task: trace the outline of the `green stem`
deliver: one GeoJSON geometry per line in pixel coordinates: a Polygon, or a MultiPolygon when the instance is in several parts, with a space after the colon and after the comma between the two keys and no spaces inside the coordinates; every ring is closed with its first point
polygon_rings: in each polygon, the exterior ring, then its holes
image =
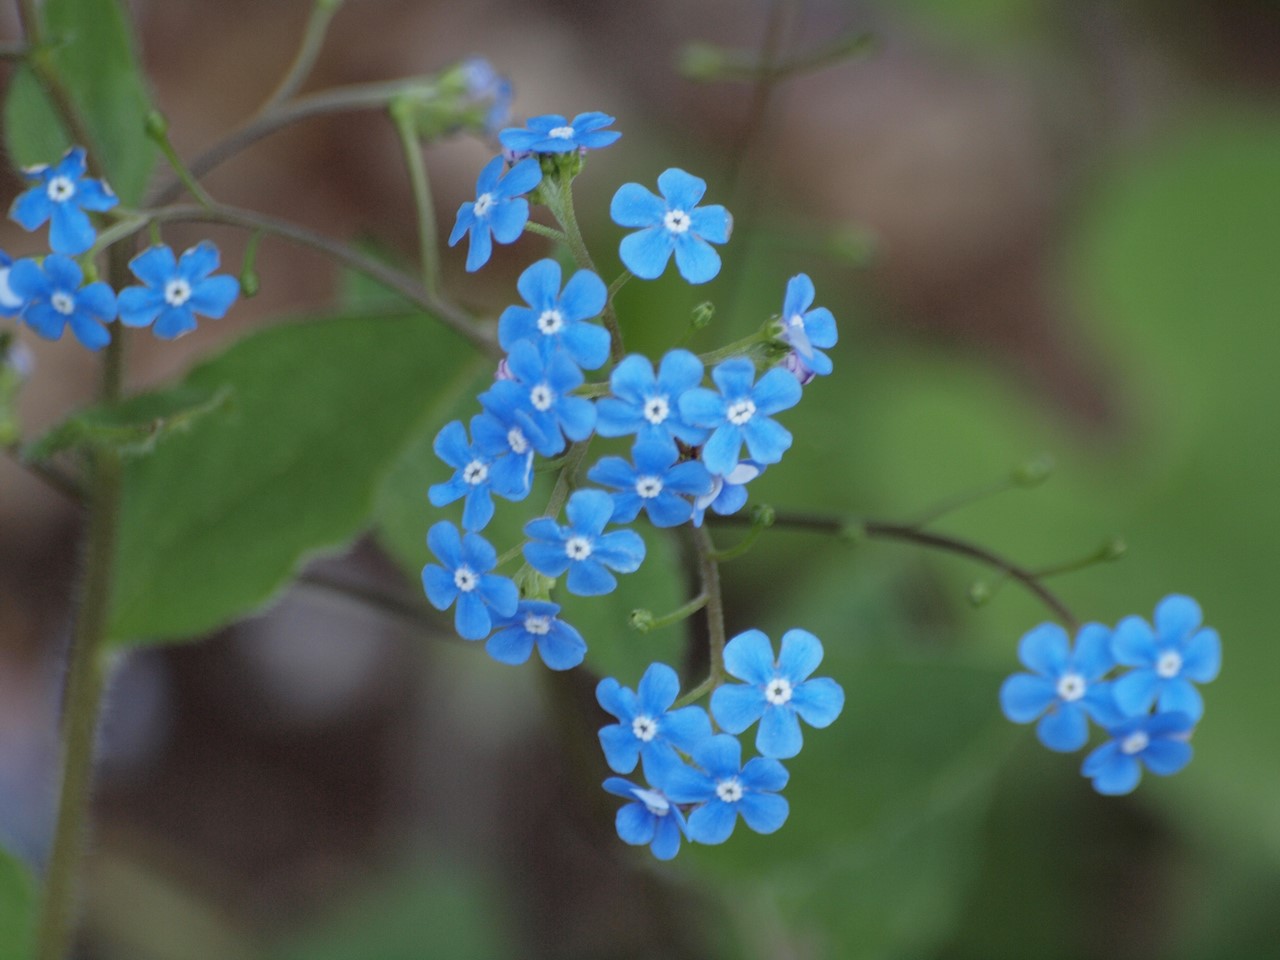
{"type": "Polygon", "coordinates": [[[708,674],[706,679],[679,699],[676,706],[683,706],[693,702],[723,683],[727,675],[724,663],[724,649],[726,642],[723,602],[716,551],[708,529],[705,525],[690,528],[694,550],[698,560],[701,594],[706,597],[705,607],[708,639],[708,674]]]}
{"type": "Polygon", "coordinates": [[[85,491],[79,478],[63,470],[53,463],[40,460],[28,460],[23,457],[20,443],[5,445],[5,453],[16,463],[51,488],[78,503],[85,499],[85,491]]]}
{"type": "Polygon", "coordinates": [[[1020,485],[1010,476],[969,491],[960,493],[940,501],[922,512],[911,522],[911,526],[922,528],[962,508],[1011,490],[1020,485]]]}
{"type": "Polygon", "coordinates": [[[699,359],[707,366],[747,353],[753,347],[770,339],[770,335],[767,326],[741,339],[711,351],[699,355],[699,359]]]}
{"type": "MultiPolygon", "coordinates": [[[[570,250],[580,268],[588,270],[600,276],[585,243],[576,216],[572,191],[572,176],[567,170],[562,173],[557,189],[547,191],[551,200],[550,208],[563,229],[570,250]]],[[[619,323],[610,298],[606,302],[602,320],[610,335],[610,356],[612,364],[617,364],[626,355],[619,323]]]]}
{"type": "Polygon", "coordinates": [[[303,34],[302,42],[288,70],[276,88],[268,97],[258,112],[263,113],[291,98],[310,75],[324,42],[330,22],[341,5],[341,0],[315,0],[303,34]]]}
{"type": "Polygon", "coordinates": [[[555,229],[533,221],[528,221],[525,226],[525,231],[539,235],[563,243],[568,244],[568,239],[564,232],[555,229]]]}
{"type": "Polygon", "coordinates": [[[769,506],[759,505],[752,510],[752,525],[741,541],[732,547],[717,551],[715,555],[717,562],[724,563],[737,558],[748,552],[756,543],[765,529],[773,525],[775,518],[774,511],[769,506]]]}
{"type": "Polygon", "coordinates": [[[701,593],[674,610],[662,616],[655,617],[647,610],[636,610],[632,612],[630,619],[631,626],[639,632],[646,633],[666,628],[682,622],[706,606],[709,598],[705,593],[701,593]]]}
{"type": "Polygon", "coordinates": [[[620,290],[634,275],[630,270],[624,270],[609,286],[607,292],[607,298],[610,303],[620,290]]]}
{"type": "Polygon", "coordinates": [[[591,443],[591,438],[571,445],[564,458],[564,464],[543,515],[553,518],[557,516],[576,484],[576,475],[591,443]]]}
{"type": "Polygon", "coordinates": [[[417,216],[419,249],[422,281],[429,294],[438,296],[441,267],[437,233],[437,222],[427,169],[416,131],[412,105],[407,99],[397,99],[391,104],[390,112],[400,140],[413,194],[417,216]]]}
{"type": "Polygon", "coordinates": [[[160,149],[175,174],[190,193],[203,207],[212,208],[217,204],[199,182],[190,172],[173,146],[167,132],[167,124],[161,119],[157,122],[148,122],[148,134],[160,149]]]}

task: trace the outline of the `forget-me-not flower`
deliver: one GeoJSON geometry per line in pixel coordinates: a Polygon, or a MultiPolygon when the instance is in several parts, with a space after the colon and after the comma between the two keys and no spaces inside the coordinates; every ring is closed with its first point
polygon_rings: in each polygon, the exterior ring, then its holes
{"type": "Polygon", "coordinates": [[[550,114],[529,118],[525,128],[511,128],[501,131],[499,139],[503,147],[516,153],[562,153],[577,150],[598,149],[616,142],[621,136],[621,132],[602,129],[615,122],[615,118],[600,112],[580,113],[571,121],[560,115],[550,114]]]}
{"type": "Polygon", "coordinates": [[[432,446],[438,457],[456,470],[451,480],[429,487],[429,499],[433,506],[441,507],[465,497],[462,525],[465,530],[481,531],[493,517],[494,509],[491,492],[515,502],[527,495],[529,486],[524,477],[511,470],[495,471],[496,458],[490,455],[477,443],[468,441],[466,430],[460,421],[451,421],[437,435],[432,446]]]}
{"type": "Polygon", "coordinates": [[[792,443],[791,433],[771,418],[773,414],[794,406],[800,399],[803,391],[797,379],[785,370],[776,368],[768,371],[754,384],[755,366],[749,357],[735,357],[720,364],[712,371],[712,378],[720,389],[718,394],[706,388],[696,388],[685,393],[680,400],[681,413],[688,423],[714,430],[702,450],[702,459],[712,474],[726,476],[738,465],[742,444],[746,443],[751,459],[763,464],[777,463],[792,443]]]}
{"type": "Polygon", "coordinates": [[[675,748],[687,752],[711,735],[710,721],[704,709],[695,705],[671,710],[680,692],[679,678],[674,669],[662,663],[653,663],[645,671],[635,691],[622,686],[612,677],[605,678],[597,685],[596,696],[601,706],[620,721],[600,728],[598,736],[608,764],[617,773],[630,773],[643,757],[647,776],[653,782],[662,760],[675,759],[675,748]]]}
{"type": "Polygon", "coordinates": [[[468,99],[486,107],[484,124],[486,132],[494,136],[510,119],[513,90],[510,80],[496,71],[490,61],[478,56],[469,58],[460,65],[468,99]]]}
{"type": "Polygon", "coordinates": [[[35,185],[14,199],[9,216],[29,231],[34,231],[47,221],[51,222],[49,241],[51,249],[58,254],[75,255],[88,251],[96,239],[96,233],[85,210],[101,212],[118,205],[118,199],[106,184],[98,180],[86,177],[86,153],[83,147],[72,147],[56,165],[38,165],[26,168],[22,172],[27,181],[35,181],[35,185]]]}
{"type": "Polygon", "coordinates": [[[9,317],[16,316],[22,312],[26,302],[23,298],[14,293],[9,283],[10,270],[13,262],[11,257],[0,249],[0,316],[9,317]]]}
{"type": "Polygon", "coordinates": [[[428,544],[443,565],[428,564],[423,569],[422,578],[427,598],[437,610],[445,610],[456,601],[455,627],[459,635],[468,640],[484,639],[491,632],[493,617],[509,617],[515,613],[519,600],[518,589],[511,579],[490,573],[496,564],[497,554],[491,544],[478,534],[468,532],[463,537],[452,523],[442,520],[428,530],[428,544]]]}
{"type": "Polygon", "coordinates": [[[534,344],[545,359],[558,349],[563,349],[578,366],[587,369],[595,369],[603,365],[609,356],[610,336],[606,328],[585,321],[601,314],[607,302],[607,290],[602,280],[589,270],[580,270],[572,276],[561,291],[561,267],[553,259],[543,259],[528,267],[519,278],[517,288],[529,306],[510,306],[504,310],[499,320],[499,341],[504,350],[511,350],[515,343],[523,340],[534,344]]]}
{"type": "Polygon", "coordinates": [[[196,314],[216,319],[223,318],[240,292],[238,279],[228,275],[212,275],[219,265],[219,253],[215,244],[205,241],[187,250],[176,260],[170,247],[162,245],[153,246],[134,257],[129,264],[131,270],[146,286],[129,286],[119,293],[119,314],[122,324],[132,327],[144,327],[154,323],[153,334],[160,339],[173,339],[197,328],[196,314]]]}
{"type": "Polygon", "coordinates": [[[1143,766],[1158,776],[1172,775],[1183,769],[1191,760],[1193,751],[1188,739],[1196,722],[1184,712],[1137,715],[1107,729],[1111,740],[1092,751],[1083,762],[1081,772],[1092,779],[1094,788],[1103,795],[1118,795],[1130,793],[1139,783],[1143,766]]]}
{"type": "Polygon", "coordinates": [[[1220,638],[1214,629],[1201,626],[1202,616],[1199,605],[1189,597],[1170,594],[1155,609],[1155,629],[1139,616],[1128,616],[1117,625],[1112,637],[1114,655],[1119,664],[1134,668],[1114,681],[1112,687],[1116,705],[1128,715],[1145,713],[1156,703],[1160,712],[1182,712],[1197,722],[1203,715],[1203,699],[1193,683],[1211,682],[1218,674],[1221,663],[1220,638]]]}
{"type": "Polygon", "coordinates": [[[513,491],[509,499],[522,500],[532,487],[532,462],[534,451],[525,429],[530,426],[527,417],[519,416],[511,420],[504,420],[486,411],[472,418],[470,426],[473,442],[483,456],[491,459],[490,479],[495,488],[513,491]]]}
{"type": "Polygon", "coordinates": [[[570,497],[565,509],[569,524],[561,526],[551,517],[536,518],[525,525],[525,533],[531,539],[522,547],[525,558],[538,572],[550,577],[558,577],[568,571],[566,586],[571,593],[582,596],[605,595],[616,588],[616,579],[609,570],[630,574],[640,567],[645,555],[644,540],[632,530],[603,531],[613,514],[613,502],[607,493],[597,490],[578,490],[570,497]]]}
{"type": "Polygon", "coordinates": [[[803,629],[792,629],[783,634],[780,653],[775,661],[769,638],[760,630],[753,629],[737,635],[724,648],[724,661],[727,672],[745,683],[724,685],[714,691],[710,702],[711,712],[718,725],[730,734],[740,734],[758,720],[756,748],[764,756],[782,759],[797,756],[803,744],[799,718],[815,728],[829,727],[843,708],[844,692],[837,682],[829,678],[809,678],[822,660],[823,648],[817,637],[803,629]]]}
{"type": "Polygon", "coordinates": [[[708,492],[694,499],[692,519],[695,526],[701,526],[707,507],[719,515],[726,516],[734,514],[744,506],[748,498],[746,485],[760,475],[765,469],[763,465],[750,460],[743,460],[725,475],[712,475],[712,484],[708,492]]]}
{"type": "Polygon", "coordinates": [[[536,451],[543,456],[553,457],[565,448],[565,437],[575,442],[585,439],[594,429],[596,417],[595,406],[586,398],[572,395],[572,391],[585,381],[582,372],[564,352],[558,351],[544,359],[532,343],[516,341],[506,361],[512,379],[499,380],[478,397],[483,406],[502,421],[527,427],[524,432],[536,451]]]}
{"type": "Polygon", "coordinates": [[[711,245],[728,242],[732,227],[732,217],[722,205],[697,206],[706,191],[706,181],[677,168],[669,168],[658,177],[661,198],[638,183],[628,183],[619,188],[611,203],[611,217],[619,226],[643,228],[620,241],[620,256],[625,266],[635,275],[643,279],[655,279],[664,272],[673,253],[680,273],[691,285],[707,282],[718,274],[722,261],[711,245]]]}
{"type": "Polygon", "coordinates": [[[1059,752],[1071,752],[1085,745],[1088,738],[1088,717],[1106,727],[1123,719],[1113,702],[1111,685],[1101,679],[1115,665],[1111,649],[1111,632],[1099,623],[1088,623],[1080,627],[1073,652],[1066,630],[1056,624],[1042,623],[1019,639],[1018,658],[1034,673],[1016,673],[1005,680],[1000,691],[1000,703],[1005,715],[1015,723],[1029,723],[1038,719],[1037,734],[1044,746],[1059,752]]]}
{"type": "Polygon", "coordinates": [[[639,354],[632,354],[624,358],[613,370],[610,377],[611,396],[601,398],[597,404],[597,432],[605,438],[636,434],[638,442],[677,439],[689,445],[698,445],[707,438],[708,430],[688,424],[679,411],[680,396],[702,383],[703,365],[696,355],[684,349],[673,349],[663,357],[656,375],[649,359],[639,354]]]}
{"type": "Polygon", "coordinates": [[[455,224],[449,238],[449,246],[455,246],[464,235],[471,234],[465,270],[473,272],[481,268],[491,258],[493,241],[504,244],[513,243],[521,234],[529,218],[529,202],[523,197],[541,183],[542,171],[535,159],[520,161],[503,175],[504,158],[496,156],[483,168],[477,180],[475,201],[466,201],[460,206],[455,224]]]}
{"type": "Polygon", "coordinates": [[[521,600],[514,614],[495,623],[495,631],[486,644],[486,652],[497,661],[509,664],[521,664],[528,660],[535,645],[545,666],[553,670],[566,670],[581,664],[585,657],[587,646],[579,631],[558,617],[560,607],[551,601],[521,600]]]}
{"type": "Polygon", "coordinates": [[[98,281],[82,286],[84,272],[74,260],[59,254],[50,254],[41,265],[27,258],[14,262],[9,271],[9,285],[12,293],[27,304],[22,316],[25,323],[47,340],[59,340],[68,324],[81,344],[93,350],[99,350],[110,342],[110,333],[104,324],[115,318],[117,311],[116,296],[108,284],[98,281]]]}
{"type": "Polygon", "coordinates": [[[790,345],[798,356],[803,368],[819,375],[831,374],[832,363],[829,357],[816,348],[830,348],[836,344],[838,335],[834,318],[830,310],[824,307],[810,309],[816,295],[814,285],[807,274],[801,273],[791,278],[787,285],[781,319],[782,327],[781,337],[790,345]]]}
{"type": "Polygon", "coordinates": [[[618,835],[625,842],[632,845],[649,845],[652,853],[659,860],[670,860],[677,855],[686,826],[683,815],[676,804],[672,803],[661,791],[650,787],[641,787],[619,777],[610,777],[602,784],[607,792],[631,801],[619,809],[616,815],[615,824],[618,835]]]}
{"type": "Polygon", "coordinates": [[[689,838],[701,843],[716,844],[723,842],[732,834],[739,813],[753,831],[763,834],[773,833],[783,825],[789,812],[788,800],[776,793],[788,783],[788,771],[774,758],[757,757],[741,765],[741,745],[736,738],[726,734],[718,734],[703,741],[692,749],[691,756],[697,768],[681,764],[661,772],[655,783],[671,801],[701,804],[688,815],[687,830],[689,838]]]}
{"type": "Polygon", "coordinates": [[[696,460],[679,463],[679,450],[669,441],[655,440],[635,443],[632,452],[633,464],[617,456],[604,457],[588,471],[588,479],[605,486],[618,489],[612,495],[614,502],[614,522],[629,523],[643,510],[655,527],[674,527],[688,520],[694,508],[688,497],[705,494],[711,488],[711,478],[704,465],[696,460]]]}

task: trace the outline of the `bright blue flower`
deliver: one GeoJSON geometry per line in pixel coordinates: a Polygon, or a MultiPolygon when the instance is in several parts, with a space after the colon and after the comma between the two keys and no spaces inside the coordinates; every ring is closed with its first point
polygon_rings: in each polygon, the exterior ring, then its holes
{"type": "Polygon", "coordinates": [[[696,426],[714,429],[703,449],[702,458],[711,474],[728,475],[738,464],[742,445],[745,440],[752,459],[763,464],[777,463],[793,441],[790,432],[769,417],[793,406],[800,400],[803,390],[793,375],[782,369],[768,370],[753,387],[755,366],[748,357],[736,357],[719,364],[711,374],[721,393],[700,387],[689,391],[680,398],[680,409],[685,420],[696,426]]]}
{"type": "Polygon", "coordinates": [[[0,316],[11,317],[19,315],[25,307],[26,303],[25,299],[14,293],[9,283],[10,270],[13,262],[7,253],[0,251],[0,316]]]}
{"type": "Polygon", "coordinates": [[[509,499],[521,500],[531,491],[533,448],[528,436],[531,427],[526,416],[506,422],[490,413],[483,413],[471,419],[471,433],[475,447],[491,462],[490,480],[495,488],[513,491],[509,499]]]}
{"type": "Polygon", "coordinates": [[[620,256],[625,266],[635,275],[643,279],[655,279],[664,272],[673,252],[680,273],[691,285],[707,282],[718,274],[721,264],[720,255],[709,245],[727,243],[732,229],[732,217],[722,205],[698,207],[706,189],[706,182],[677,168],[669,168],[658,177],[661,199],[639,183],[628,183],[619,188],[611,202],[611,217],[619,226],[643,228],[620,241],[620,256]]]}
{"type": "Polygon", "coordinates": [[[674,669],[662,663],[653,663],[647,668],[634,692],[611,677],[603,679],[597,686],[596,697],[601,706],[620,721],[599,729],[599,739],[609,767],[619,773],[630,773],[642,757],[651,783],[656,781],[656,773],[663,768],[663,761],[676,759],[675,749],[687,752],[711,735],[710,721],[704,709],[695,705],[670,710],[680,693],[679,679],[674,669]]]}
{"type": "Polygon", "coordinates": [[[1193,749],[1188,741],[1195,721],[1183,712],[1143,714],[1130,718],[1107,730],[1113,739],[1092,751],[1083,762],[1082,774],[1092,779],[1095,790],[1104,795],[1118,795],[1130,793],[1139,783],[1143,764],[1154,774],[1161,776],[1171,775],[1183,769],[1192,758],[1193,749]]]}
{"type": "Polygon", "coordinates": [[[51,221],[49,240],[51,249],[56,253],[74,255],[88,251],[97,237],[86,211],[105,211],[117,205],[119,200],[105,183],[84,176],[86,169],[86,155],[83,147],[72,147],[55,166],[39,165],[23,169],[23,177],[37,184],[14,199],[9,216],[29,231],[34,231],[47,221],[51,221]]]}
{"type": "Polygon", "coordinates": [[[465,530],[481,531],[493,517],[494,509],[491,493],[496,493],[508,500],[517,501],[527,496],[529,485],[526,478],[508,470],[496,471],[496,458],[489,455],[477,444],[468,442],[466,431],[460,421],[453,421],[445,426],[435,438],[433,448],[438,457],[456,471],[451,480],[429,487],[429,499],[433,506],[441,507],[465,497],[462,525],[465,530]]]}
{"type": "Polygon", "coordinates": [[[1111,684],[1099,681],[1115,665],[1111,649],[1111,632],[1102,624],[1088,623],[1079,628],[1073,653],[1066,630],[1055,624],[1043,623],[1026,633],[1019,642],[1019,658],[1033,673],[1017,673],[1006,679],[1000,690],[1001,707],[1007,717],[1015,723],[1029,723],[1040,717],[1036,733],[1043,744],[1054,751],[1071,752],[1084,746],[1088,738],[1088,717],[1105,726],[1117,723],[1123,718],[1113,702],[1111,684]]]}
{"type": "Polygon", "coordinates": [[[602,280],[590,271],[580,270],[569,280],[561,294],[561,267],[555,260],[544,259],[527,268],[518,280],[518,289],[529,306],[509,306],[499,318],[499,342],[509,352],[517,341],[527,341],[536,346],[545,359],[561,347],[577,365],[586,369],[595,369],[603,365],[609,356],[610,336],[606,328],[585,321],[601,314],[607,302],[607,290],[602,280]]]}
{"type": "Polygon", "coordinates": [[[196,314],[216,319],[224,317],[240,291],[238,279],[228,275],[210,276],[219,266],[219,253],[215,245],[207,241],[187,250],[176,261],[172,249],[165,245],[153,246],[134,257],[129,264],[131,270],[146,286],[127,286],[119,295],[120,322],[129,327],[146,327],[154,322],[153,333],[159,339],[173,339],[196,328],[196,314]]]}
{"type": "Polygon", "coordinates": [[[788,630],[782,637],[781,653],[775,662],[771,641],[762,631],[753,629],[737,635],[725,646],[724,659],[727,672],[746,683],[724,685],[714,691],[710,702],[711,712],[718,725],[729,734],[739,734],[760,720],[755,746],[762,756],[783,759],[797,756],[803,744],[799,718],[815,728],[826,728],[836,719],[844,706],[844,691],[830,678],[809,678],[821,661],[824,649],[817,637],[802,629],[788,630]]]}
{"type": "Polygon", "coordinates": [[[662,772],[656,783],[667,797],[674,802],[701,804],[688,815],[687,836],[696,842],[714,844],[722,843],[733,833],[739,813],[753,831],[763,834],[773,833],[783,825],[789,812],[788,801],[775,793],[786,785],[789,774],[776,759],[756,757],[741,766],[741,745],[737,739],[726,734],[718,734],[693,747],[691,757],[701,770],[683,764],[662,772]]]}
{"type": "Polygon", "coordinates": [[[504,148],[515,152],[552,153],[563,153],[577,150],[598,149],[616,142],[621,136],[620,132],[601,129],[614,123],[615,118],[600,112],[579,113],[571,122],[561,115],[550,114],[530,118],[525,128],[509,128],[499,133],[499,139],[504,148]]]}
{"type": "Polygon", "coordinates": [[[631,801],[618,810],[615,822],[619,838],[631,845],[649,845],[652,853],[659,860],[670,860],[677,855],[686,826],[683,814],[659,789],[640,787],[620,777],[610,777],[602,784],[607,792],[631,801]]]}
{"type": "Polygon", "coordinates": [[[810,309],[816,294],[814,286],[807,274],[801,273],[789,279],[785,295],[782,316],[782,339],[792,346],[804,368],[818,375],[831,374],[832,366],[830,358],[816,348],[830,348],[837,343],[837,328],[831,311],[825,307],[810,309]]]}
{"type": "Polygon", "coordinates": [[[41,265],[32,260],[22,259],[12,264],[9,273],[9,285],[13,294],[27,303],[22,320],[41,336],[50,340],[59,340],[68,324],[79,341],[91,350],[99,350],[110,341],[110,334],[104,324],[115,318],[117,311],[116,297],[108,284],[98,281],[82,287],[83,273],[76,261],[59,254],[50,254],[41,265]]]}
{"type": "Polygon", "coordinates": [[[663,356],[656,377],[651,361],[639,354],[628,355],[615,367],[610,376],[610,386],[613,396],[601,398],[597,405],[598,416],[597,431],[603,437],[613,437],[636,434],[638,441],[668,440],[675,438],[689,445],[698,445],[705,441],[709,431],[688,425],[680,414],[679,401],[682,395],[702,383],[703,365],[697,357],[687,350],[675,349],[663,356]]]}
{"type": "Polygon", "coordinates": [[[580,633],[568,623],[558,618],[560,606],[552,602],[537,600],[521,600],[514,614],[495,623],[496,632],[486,642],[486,651],[497,661],[509,664],[519,664],[527,662],[535,645],[545,665],[552,670],[566,670],[581,664],[585,657],[587,646],[580,633]]]}
{"type": "Polygon", "coordinates": [[[427,598],[437,610],[445,610],[456,601],[455,627],[459,635],[468,640],[484,639],[491,632],[493,616],[510,618],[516,611],[519,599],[517,587],[511,579],[490,573],[497,561],[496,551],[482,536],[469,532],[462,536],[451,522],[441,521],[432,526],[428,533],[428,545],[444,565],[427,564],[423,569],[422,578],[427,598]]]}
{"type": "Polygon", "coordinates": [[[475,201],[466,201],[460,206],[455,224],[449,238],[449,246],[455,246],[467,233],[471,234],[466,266],[467,271],[476,271],[491,259],[493,241],[504,244],[513,243],[521,234],[529,218],[529,202],[523,197],[541,183],[542,171],[536,160],[521,161],[503,175],[504,159],[497,155],[482,170],[477,181],[475,201]]]}
{"type": "Polygon", "coordinates": [[[636,442],[632,451],[634,465],[619,457],[603,457],[588,473],[588,479],[605,486],[617,488],[618,492],[612,494],[614,505],[613,522],[630,523],[643,510],[655,527],[673,527],[688,521],[694,508],[688,497],[705,494],[711,488],[711,476],[699,461],[678,462],[680,455],[674,444],[667,441],[636,442]]]}
{"type": "Polygon", "coordinates": [[[734,514],[744,506],[748,498],[746,484],[764,472],[764,466],[751,460],[743,460],[725,475],[712,475],[712,486],[707,493],[694,500],[693,520],[694,526],[701,526],[707,507],[719,515],[725,516],[734,514]]]}
{"type": "Polygon", "coordinates": [[[1117,663],[1135,668],[1112,683],[1115,702],[1128,715],[1148,712],[1155,703],[1160,712],[1182,712],[1198,723],[1204,709],[1202,697],[1192,682],[1205,683],[1213,680],[1219,672],[1221,661],[1220,639],[1216,630],[1201,627],[1202,615],[1199,605],[1190,597],[1170,594],[1161,601],[1155,611],[1155,629],[1139,616],[1127,617],[1118,624],[1113,635],[1113,650],[1117,663]]]}
{"type": "Polygon", "coordinates": [[[525,533],[531,539],[523,547],[524,558],[539,572],[548,577],[558,577],[568,571],[566,586],[571,593],[582,596],[605,595],[616,588],[616,579],[608,570],[629,574],[639,568],[645,556],[644,540],[632,530],[602,531],[612,516],[613,502],[607,493],[596,490],[579,490],[571,496],[566,507],[569,524],[562,527],[549,517],[536,518],[525,525],[525,533]]]}
{"type": "Polygon", "coordinates": [[[470,57],[461,64],[462,74],[468,98],[480,104],[488,104],[484,123],[486,132],[494,136],[510,119],[511,106],[513,99],[513,88],[508,78],[499,74],[488,60],[482,57],[470,57]]]}
{"type": "Polygon", "coordinates": [[[557,352],[544,360],[534,345],[525,341],[515,342],[507,359],[508,370],[513,379],[500,380],[477,398],[487,410],[503,422],[522,426],[529,442],[538,453],[551,458],[564,450],[566,436],[571,441],[581,441],[590,435],[595,425],[596,411],[590,400],[570,394],[585,381],[582,372],[564,352],[557,352]]]}

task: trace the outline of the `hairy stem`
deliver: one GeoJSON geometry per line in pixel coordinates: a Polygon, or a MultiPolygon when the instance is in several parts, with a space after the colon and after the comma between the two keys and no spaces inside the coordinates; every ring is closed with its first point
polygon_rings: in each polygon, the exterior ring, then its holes
{"type": "Polygon", "coordinates": [[[684,706],[697,700],[722,684],[726,676],[724,661],[724,649],[726,642],[723,601],[716,550],[706,525],[690,527],[691,538],[698,563],[702,595],[706,597],[705,610],[708,639],[708,674],[705,680],[689,691],[677,701],[677,706],[684,706]]]}
{"type": "MultiPolygon", "coordinates": [[[[562,175],[557,188],[549,192],[552,196],[551,210],[564,231],[567,243],[579,267],[599,275],[582,235],[576,216],[572,192],[572,176],[567,172],[562,175]]],[[[602,320],[610,335],[610,359],[613,364],[618,363],[626,353],[619,324],[610,297],[606,302],[602,320]]]]}

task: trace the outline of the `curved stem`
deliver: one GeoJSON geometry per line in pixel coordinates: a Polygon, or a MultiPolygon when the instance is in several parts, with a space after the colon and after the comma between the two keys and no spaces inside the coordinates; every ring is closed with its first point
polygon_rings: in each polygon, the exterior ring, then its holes
{"type": "MultiPolygon", "coordinates": [[[[562,175],[558,187],[553,191],[549,191],[553,200],[549,207],[563,229],[570,249],[580,268],[586,269],[600,276],[585,243],[576,216],[572,192],[572,175],[566,171],[562,175]]],[[[610,335],[610,360],[617,365],[626,353],[618,320],[612,304],[612,298],[608,297],[602,316],[602,320],[610,335]]]]}
{"type": "Polygon", "coordinates": [[[564,232],[555,229],[533,221],[526,222],[525,231],[548,238],[558,242],[568,244],[568,239],[564,232]]]}
{"type": "Polygon", "coordinates": [[[300,46],[284,77],[264,102],[258,113],[262,114],[292,97],[309,76],[322,47],[330,22],[341,4],[341,0],[314,0],[300,46]]]}
{"type": "Polygon", "coordinates": [[[410,179],[417,217],[422,282],[430,295],[437,295],[439,290],[440,260],[437,233],[437,222],[427,169],[415,128],[411,104],[397,99],[391,106],[391,113],[400,141],[410,179]]]}

